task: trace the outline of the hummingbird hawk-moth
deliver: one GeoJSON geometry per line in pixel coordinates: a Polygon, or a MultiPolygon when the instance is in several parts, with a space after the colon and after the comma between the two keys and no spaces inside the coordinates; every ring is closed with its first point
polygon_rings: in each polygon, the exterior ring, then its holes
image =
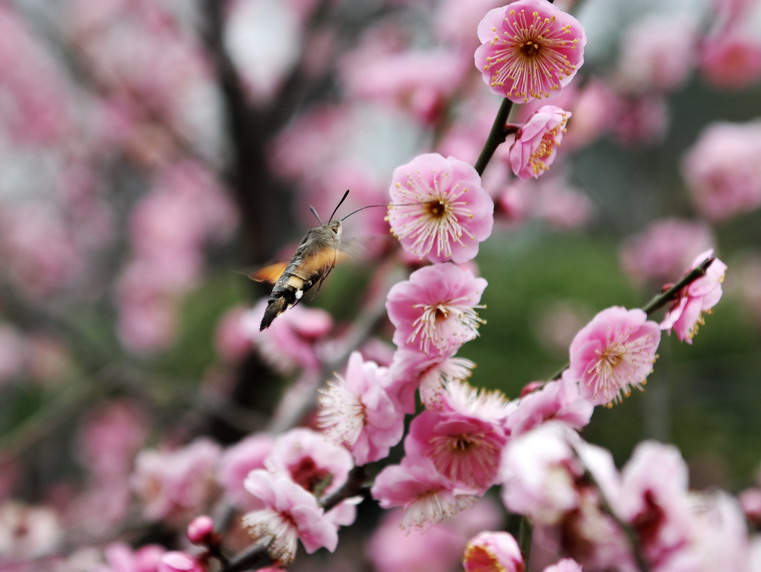
{"type": "Polygon", "coordinates": [[[300,302],[306,292],[316,285],[320,286],[339,261],[343,260],[349,255],[342,248],[342,221],[365,208],[384,205],[370,205],[354,211],[342,219],[333,221],[334,216],[349,194],[347,189],[328,221],[324,224],[315,210],[311,205],[309,209],[321,224],[309,230],[303,238],[290,261],[273,264],[250,274],[250,278],[256,281],[266,281],[275,284],[270,294],[260,327],[260,331],[268,328],[274,319],[288,309],[300,302]]]}

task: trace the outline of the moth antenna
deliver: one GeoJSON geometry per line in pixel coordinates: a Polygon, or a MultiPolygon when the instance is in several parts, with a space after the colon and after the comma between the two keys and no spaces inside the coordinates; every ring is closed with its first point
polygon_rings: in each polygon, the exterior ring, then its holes
{"type": "Polygon", "coordinates": [[[369,208],[381,207],[385,208],[389,205],[383,204],[379,204],[375,205],[368,205],[360,208],[350,213],[344,217],[339,220],[343,221],[345,220],[356,213],[366,209],[369,208]]]}
{"type": "Polygon", "coordinates": [[[323,223],[316,210],[313,206],[310,206],[309,208],[310,212],[314,215],[320,224],[321,225],[323,225],[323,223]]]}
{"type": "Polygon", "coordinates": [[[350,191],[350,190],[347,189],[343,196],[335,208],[333,212],[330,217],[328,222],[331,222],[333,217],[336,213],[347,197],[350,191]]]}

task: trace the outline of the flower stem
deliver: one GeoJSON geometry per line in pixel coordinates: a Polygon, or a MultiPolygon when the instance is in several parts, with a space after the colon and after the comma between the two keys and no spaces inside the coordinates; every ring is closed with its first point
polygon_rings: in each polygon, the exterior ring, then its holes
{"type": "Polygon", "coordinates": [[[520,548],[524,561],[524,570],[530,570],[530,562],[533,528],[527,516],[522,516],[519,525],[519,540],[520,548]]]}
{"type": "Polygon", "coordinates": [[[491,158],[499,145],[504,142],[506,136],[510,131],[506,130],[506,123],[514,102],[508,99],[503,99],[491,128],[490,132],[478,158],[474,166],[479,175],[482,175],[491,158]]]}
{"type": "Polygon", "coordinates": [[[666,290],[656,296],[647,304],[642,308],[648,316],[677,298],[679,293],[682,289],[701,277],[705,276],[708,269],[716,258],[712,256],[702,262],[688,273],[678,282],[666,290]]]}

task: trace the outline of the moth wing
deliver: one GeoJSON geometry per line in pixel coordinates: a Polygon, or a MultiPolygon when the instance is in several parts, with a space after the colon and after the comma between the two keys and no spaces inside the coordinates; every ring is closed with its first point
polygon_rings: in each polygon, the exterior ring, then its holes
{"type": "Polygon", "coordinates": [[[254,271],[247,274],[248,277],[253,280],[259,282],[267,282],[275,284],[288,266],[288,262],[278,262],[254,271]]]}
{"type": "Polygon", "coordinates": [[[323,273],[326,269],[329,271],[338,264],[350,258],[350,254],[342,249],[332,248],[324,248],[314,253],[308,258],[304,260],[301,267],[307,275],[312,274],[323,273]]]}

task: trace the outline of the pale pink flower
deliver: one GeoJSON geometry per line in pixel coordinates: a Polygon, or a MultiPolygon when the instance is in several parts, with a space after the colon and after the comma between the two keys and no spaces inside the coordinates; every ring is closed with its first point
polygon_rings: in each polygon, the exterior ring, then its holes
{"type": "Polygon", "coordinates": [[[573,428],[580,429],[588,424],[593,413],[594,405],[580,395],[577,382],[564,379],[546,382],[540,389],[530,393],[511,403],[511,408],[507,417],[506,427],[512,438],[520,435],[549,420],[561,421],[573,428]]]}
{"type": "Polygon", "coordinates": [[[454,53],[448,53],[443,50],[425,52],[408,50],[390,53],[377,53],[379,49],[373,45],[373,49],[355,50],[344,60],[341,71],[348,92],[351,96],[384,102],[409,111],[424,124],[429,124],[439,118],[448,100],[461,83],[466,67],[456,59],[454,53]]]}
{"type": "Polygon", "coordinates": [[[431,460],[425,457],[413,456],[405,456],[400,465],[388,465],[377,475],[371,490],[371,494],[383,508],[402,507],[405,511],[401,526],[405,528],[426,528],[458,513],[464,509],[473,506],[479,495],[477,491],[456,484],[438,473],[431,460]]]}
{"type": "Polygon", "coordinates": [[[445,387],[450,382],[467,380],[471,375],[471,370],[476,366],[473,362],[464,358],[442,355],[429,356],[412,349],[402,348],[395,352],[393,361],[390,367],[391,386],[396,388],[396,394],[406,413],[413,413],[415,409],[415,390],[419,389],[420,398],[425,407],[429,409],[435,409],[439,407],[445,387]]]}
{"type": "Polygon", "coordinates": [[[282,374],[290,374],[300,368],[314,370],[322,364],[320,354],[322,344],[333,329],[333,321],[331,315],[325,310],[298,305],[285,312],[264,331],[260,331],[260,325],[267,303],[267,299],[261,299],[253,308],[242,315],[240,325],[242,332],[254,345],[259,355],[282,374]]]}
{"type": "Polygon", "coordinates": [[[478,25],[478,37],[482,44],[475,52],[476,67],[482,72],[483,78],[492,92],[518,103],[553,96],[571,81],[582,64],[586,36],[583,28],[576,19],[545,0],[520,0],[503,7],[490,10],[478,25]]]}
{"type": "Polygon", "coordinates": [[[591,471],[607,498],[618,494],[619,484],[618,475],[610,453],[606,450],[583,442],[579,436],[565,424],[557,421],[549,421],[526,433],[510,440],[503,452],[500,469],[500,480],[502,484],[502,499],[508,510],[529,516],[536,522],[542,524],[556,524],[585,505],[591,508],[598,503],[597,489],[580,479],[586,470],[591,471]]]}
{"type": "Polygon", "coordinates": [[[402,571],[437,572],[458,569],[468,539],[484,528],[498,528],[500,525],[498,513],[485,497],[472,508],[460,512],[456,518],[450,519],[424,527],[404,528],[400,525],[405,517],[403,511],[396,509],[385,511],[368,544],[367,553],[375,571],[380,572],[398,572],[402,571]]]}
{"type": "MultiPolygon", "coordinates": [[[[705,276],[700,277],[679,291],[677,299],[669,309],[660,325],[661,329],[673,331],[679,339],[688,343],[692,343],[692,339],[696,334],[700,325],[704,323],[703,314],[708,313],[719,301],[723,295],[722,284],[727,268],[726,264],[716,257],[707,269],[705,276]]],[[[696,257],[692,264],[690,270],[695,268],[713,255],[713,250],[709,249],[696,257]]]]}
{"type": "Polygon", "coordinates": [[[635,449],[634,453],[622,471],[621,494],[611,499],[618,514],[635,529],[641,541],[649,562],[655,565],[666,561],[674,551],[687,543],[691,534],[693,517],[688,503],[688,474],[686,464],[675,447],[654,442],[643,442],[635,449]]]}
{"type": "Polygon", "coordinates": [[[761,164],[761,120],[744,124],[737,124],[722,122],[711,124],[702,131],[695,144],[687,153],[682,161],[681,170],[693,201],[700,212],[711,220],[718,221],[725,220],[732,216],[756,209],[761,205],[761,177],[759,177],[759,164],[761,164]]]}
{"type": "Polygon", "coordinates": [[[264,468],[264,460],[268,457],[272,450],[274,439],[270,434],[258,433],[247,437],[223,451],[218,463],[217,479],[231,501],[238,507],[245,507],[251,498],[243,486],[245,478],[251,470],[264,468]]]}
{"type": "Polygon", "coordinates": [[[509,156],[513,173],[521,179],[538,178],[548,170],[553,163],[562,140],[566,125],[571,113],[553,105],[546,105],[539,109],[516,133],[514,142],[510,148],[509,156]]]}
{"type": "Polygon", "coordinates": [[[256,540],[270,539],[267,550],[270,556],[282,564],[287,564],[293,561],[297,547],[297,541],[300,540],[309,554],[323,546],[332,552],[336,548],[338,539],[336,526],[327,517],[314,496],[283,473],[273,474],[264,470],[255,470],[250,473],[245,481],[245,487],[253,496],[256,502],[254,510],[243,516],[242,523],[247,532],[256,540]]]}
{"type": "Polygon", "coordinates": [[[423,456],[430,459],[438,473],[459,486],[483,492],[496,482],[501,451],[508,439],[497,416],[502,413],[499,406],[493,407],[490,402],[481,416],[479,412],[455,411],[444,408],[440,411],[424,411],[415,417],[410,425],[409,432],[404,442],[405,453],[410,456],[423,456]]]}
{"type": "Polygon", "coordinates": [[[244,314],[247,310],[242,306],[234,306],[226,311],[219,319],[217,323],[214,338],[214,345],[218,356],[223,360],[229,362],[234,362],[246,356],[251,350],[251,341],[244,331],[242,324],[244,314]]]}
{"type": "Polygon", "coordinates": [[[45,506],[28,505],[12,500],[6,500],[0,506],[0,563],[4,558],[21,559],[33,559],[48,555],[61,548],[60,544],[64,540],[65,528],[62,524],[59,516],[52,508],[45,506]]]}
{"type": "Polygon", "coordinates": [[[321,433],[305,428],[294,428],[275,439],[270,453],[264,462],[265,468],[272,472],[283,471],[296,483],[319,498],[336,490],[344,484],[353,465],[352,457],[348,450],[334,443],[321,433]]]}
{"type": "Polygon", "coordinates": [[[595,206],[586,194],[570,185],[561,178],[553,177],[544,177],[540,180],[529,179],[525,180],[515,179],[502,190],[497,200],[502,213],[506,214],[509,222],[521,223],[528,219],[535,219],[545,221],[554,228],[565,229],[584,227],[594,216],[595,206]]]}
{"type": "Polygon", "coordinates": [[[427,354],[453,354],[460,345],[477,337],[478,328],[483,321],[477,313],[481,296],[487,284],[486,279],[474,277],[472,273],[453,264],[437,264],[414,271],[408,280],[395,284],[388,293],[386,306],[390,320],[395,327],[393,342],[400,348],[412,348],[427,354]]]}
{"type": "Polygon", "coordinates": [[[132,487],[143,502],[143,510],[145,517],[151,520],[170,519],[182,519],[193,513],[202,511],[215,493],[214,484],[214,474],[219,460],[220,450],[218,445],[207,439],[200,438],[176,451],[143,450],[138,455],[135,462],[135,471],[132,477],[132,487]]]}
{"type": "Polygon", "coordinates": [[[524,572],[524,560],[519,545],[512,535],[504,531],[494,532],[485,530],[469,541],[463,557],[463,564],[465,572],[484,572],[488,571],[513,572],[524,572]]]}
{"type": "Polygon", "coordinates": [[[598,313],[593,320],[578,332],[570,346],[570,365],[562,377],[579,382],[581,395],[597,405],[619,402],[634,387],[639,389],[651,372],[660,340],[660,331],[657,323],[647,320],[647,315],[640,309],[628,310],[622,307],[612,307],[598,313]]]}
{"type": "Polygon", "coordinates": [[[622,246],[620,253],[621,264],[631,280],[640,285],[649,282],[660,284],[674,279],[700,253],[713,246],[714,240],[712,231],[705,223],[684,219],[669,218],[659,220],[651,224],[640,233],[627,239],[622,246]]]}
{"type": "Polygon", "coordinates": [[[107,564],[97,570],[100,572],[157,572],[162,556],[167,552],[164,547],[157,545],[146,545],[134,550],[126,544],[119,542],[110,544],[104,548],[103,553],[107,564]]]}
{"type": "Polygon", "coordinates": [[[695,20],[687,13],[674,13],[667,16],[662,11],[640,18],[626,29],[621,41],[621,49],[617,66],[618,78],[626,90],[641,91],[652,89],[664,92],[676,90],[686,81],[694,64],[697,39],[697,28],[695,20]]]}
{"type": "Polygon", "coordinates": [[[461,263],[473,259],[478,252],[479,244],[491,235],[493,224],[493,203],[487,191],[482,187],[480,177],[471,165],[453,157],[446,158],[436,153],[418,155],[410,162],[395,169],[389,191],[391,201],[388,207],[387,217],[393,234],[398,238],[403,248],[415,256],[435,262],[452,261],[461,263]]]}
{"type": "Polygon", "coordinates": [[[168,551],[162,556],[158,567],[157,572],[206,572],[206,566],[203,565],[187,553],[179,551],[168,551]]]}
{"type": "Polygon", "coordinates": [[[545,568],[542,572],[583,572],[583,567],[574,560],[570,558],[564,558],[555,564],[545,568]]]}
{"type": "Polygon", "coordinates": [[[346,446],[351,452],[357,464],[362,465],[385,457],[391,447],[397,444],[402,437],[404,429],[404,412],[396,401],[387,391],[390,381],[387,368],[380,367],[374,362],[364,361],[358,352],[353,352],[349,359],[344,377],[336,375],[336,380],[329,382],[326,388],[322,390],[319,400],[318,424],[331,439],[346,446]]]}

